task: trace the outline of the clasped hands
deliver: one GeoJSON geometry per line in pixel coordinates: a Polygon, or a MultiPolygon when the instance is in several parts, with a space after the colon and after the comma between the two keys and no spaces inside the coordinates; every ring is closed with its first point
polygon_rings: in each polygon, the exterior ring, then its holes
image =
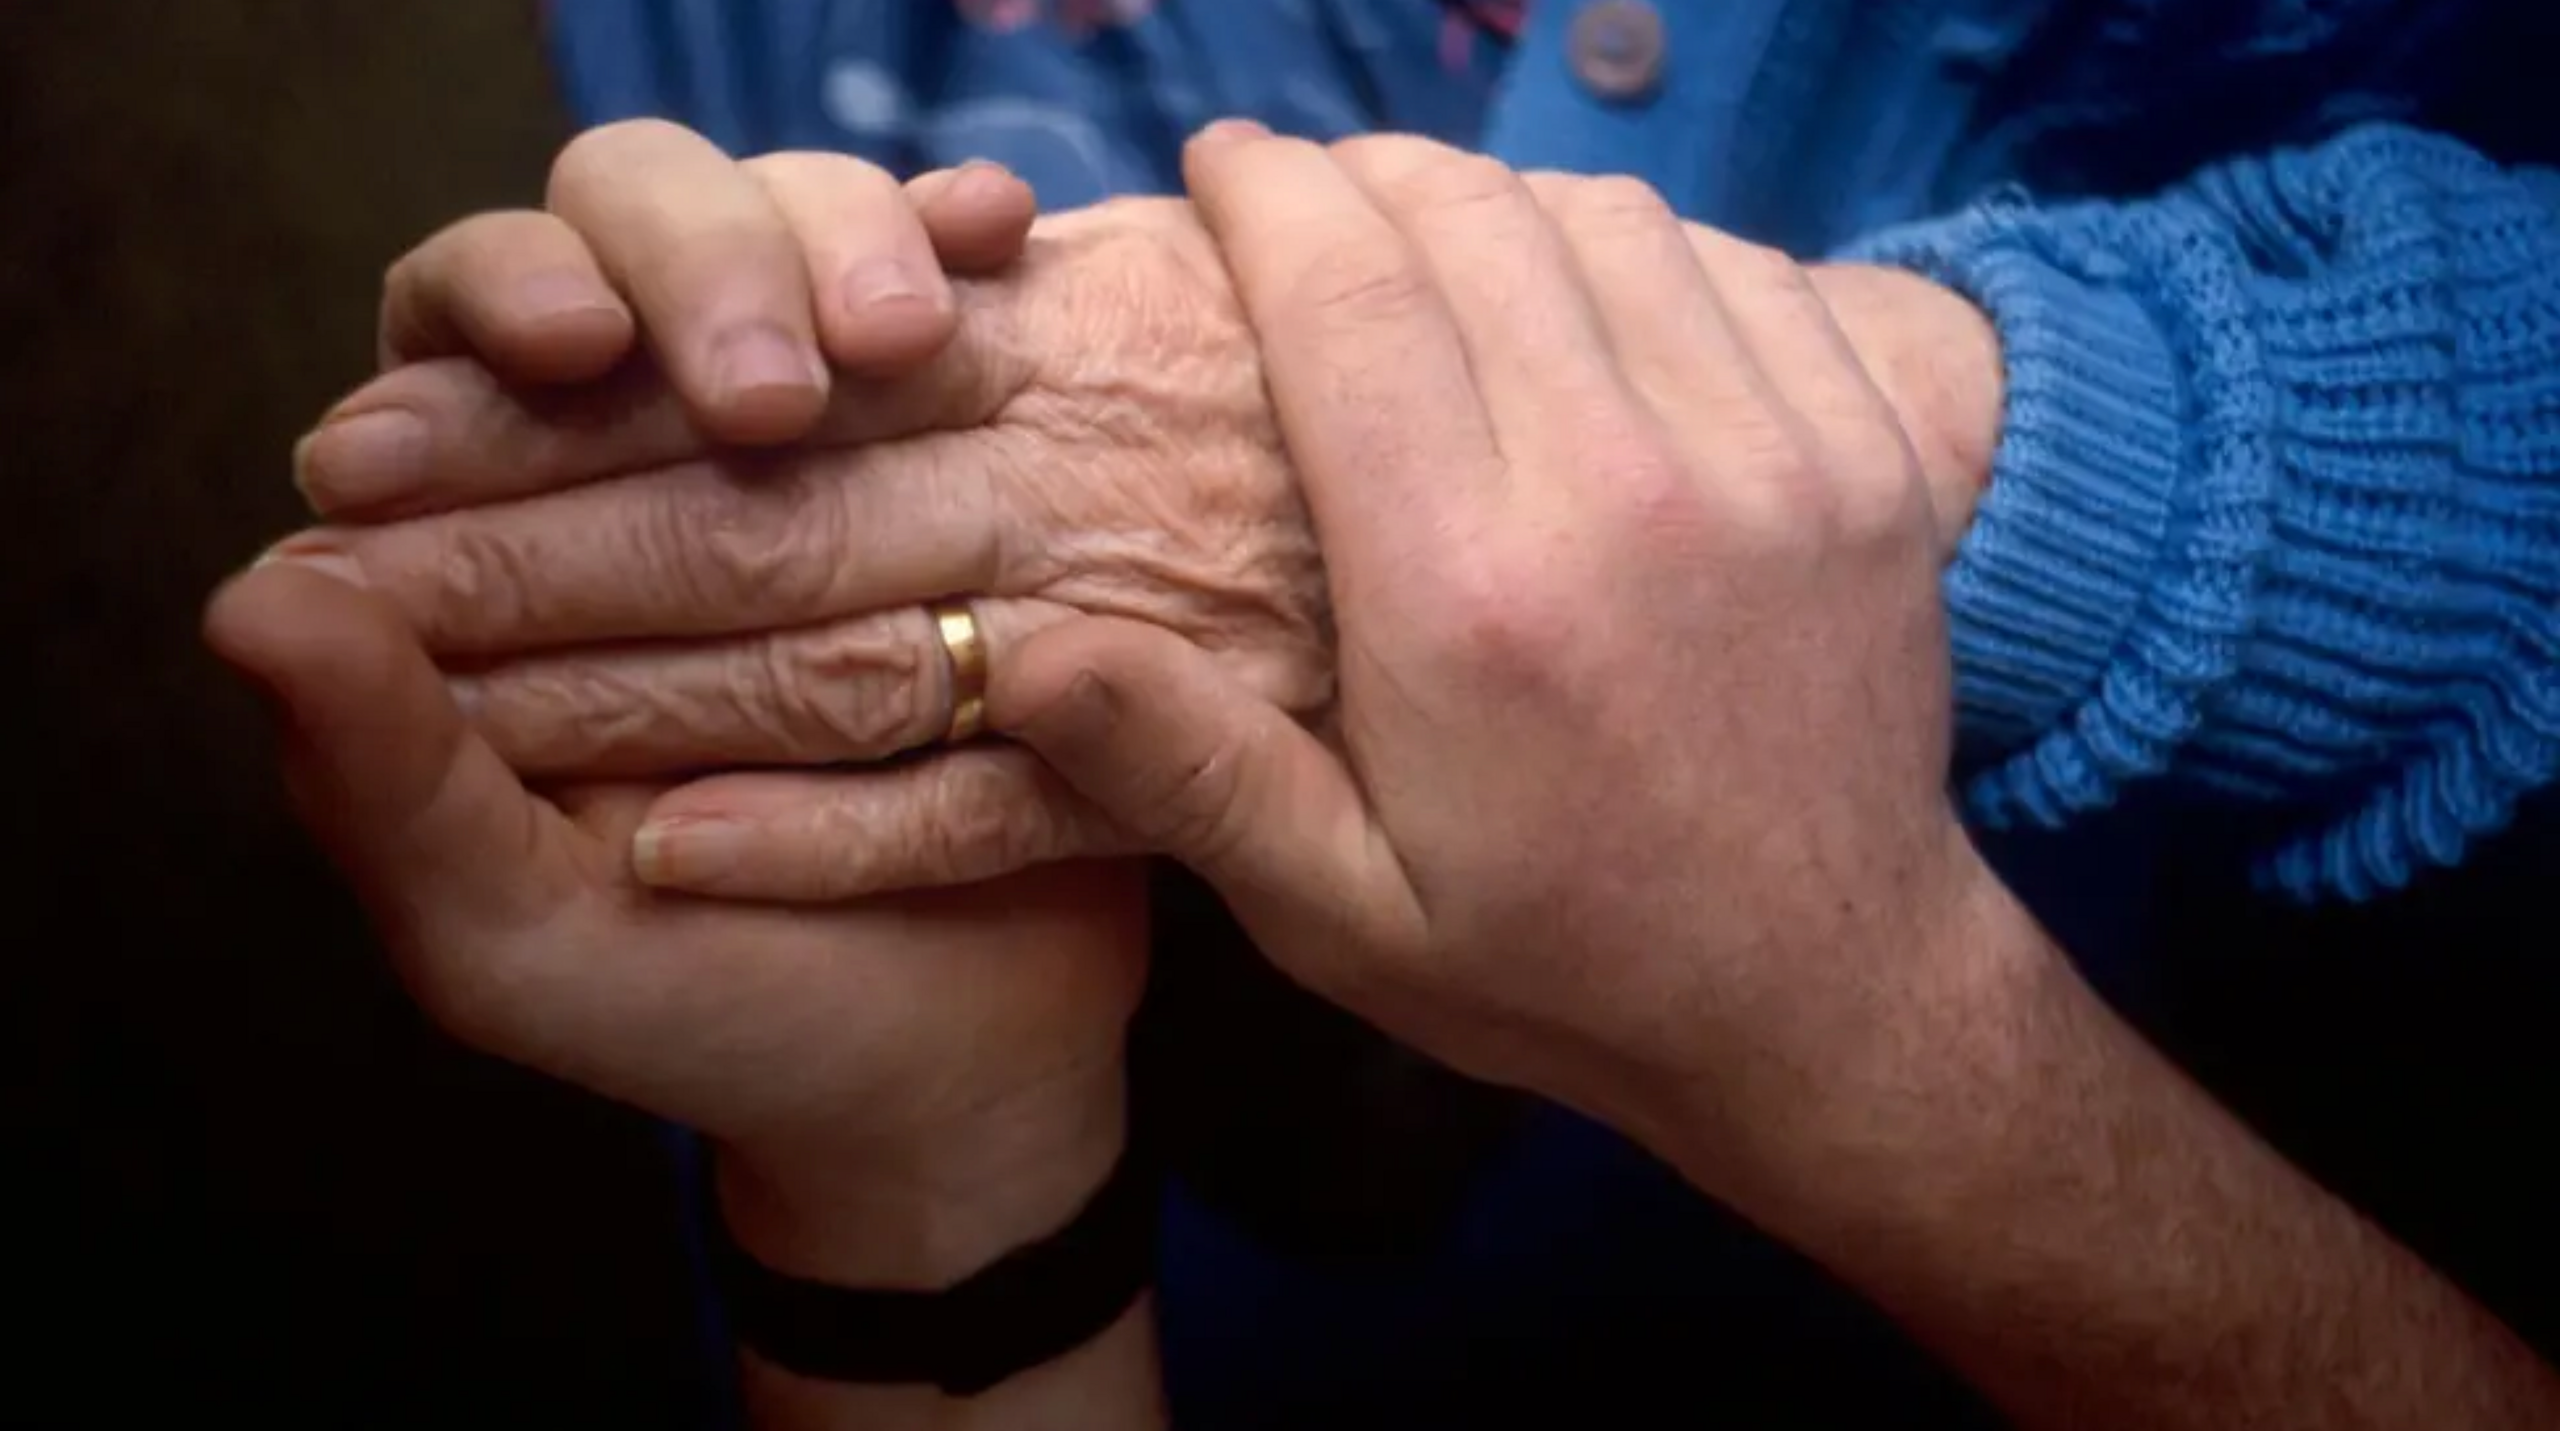
{"type": "Polygon", "coordinates": [[[1316,146],[1229,123],[1189,146],[1188,195],[1041,218],[1009,175],[980,166],[900,184],[851,158],[787,154],[736,164],[682,129],[642,122],[589,133],[562,155],[546,209],[466,220],[406,257],[386,281],[383,374],[332,410],[296,455],[317,525],[216,597],[209,640],[276,699],[287,779],[421,1003],[466,1041],[703,1130],[722,1146],[728,1204],[773,1261],[934,1284],[1096,1180],[1119,1136],[1119,1040],[1142,983],[1143,907],[1125,855],[1191,864],[1288,974],[1459,1069],[1572,1103],[1645,1141],[1748,1214],[1783,1223],[1925,1050],[2009,990],[2049,978],[2039,941],[1984,936],[2022,920],[1972,853],[1946,800],[1950,675],[1936,576],[1967,520],[1998,425],[1997,340],[1965,301],[1898,273],[1815,268],[1680,221],[1636,182],[1529,174],[1412,138],[1316,146]],[[991,646],[990,740],[937,750],[953,693],[926,602],[968,597],[991,646]],[[882,1212],[858,1254],[809,1230],[850,1206],[882,1212]]]}

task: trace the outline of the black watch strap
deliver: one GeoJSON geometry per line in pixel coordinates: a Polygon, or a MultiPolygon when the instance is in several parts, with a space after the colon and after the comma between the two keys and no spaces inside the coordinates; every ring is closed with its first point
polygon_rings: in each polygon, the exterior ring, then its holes
{"type": "Polygon", "coordinates": [[[1113,1325],[1153,1281],[1160,1183],[1144,1159],[1126,1152],[1112,1174],[1072,1221],[1048,1238],[1015,1250],[948,1289],[937,1291],[858,1289],[794,1278],[768,1268],[737,1246],[724,1221],[713,1213],[712,1267],[739,1339],[766,1360],[806,1378],[856,1384],[932,1384],[955,1396],[975,1395],[1080,1347],[1113,1325]]]}

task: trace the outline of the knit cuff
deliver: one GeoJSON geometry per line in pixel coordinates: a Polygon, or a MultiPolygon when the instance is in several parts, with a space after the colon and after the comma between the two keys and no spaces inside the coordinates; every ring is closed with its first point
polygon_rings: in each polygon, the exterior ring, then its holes
{"type": "Polygon", "coordinates": [[[2378,125],[2314,152],[2232,164],[2154,201],[2033,208],[2005,201],[1872,240],[1858,256],[1911,268],[1970,296],[1996,320],[2009,364],[2008,422],[1981,517],[1946,580],[1970,757],[1987,761],[1963,792],[1981,822],[2059,824],[2139,781],[2173,773],[2188,787],[2277,807],[2290,828],[2262,858],[2260,877],[2297,896],[2371,894],[2453,861],[2560,771],[2560,516],[2551,501],[2560,226],[2549,192],[2448,141],[2378,125]]]}
{"type": "Polygon", "coordinates": [[[1997,206],[1875,237],[1847,257],[1907,268],[1970,298],[1990,316],[2000,335],[2005,373],[2004,418],[1989,487],[1945,580],[1963,758],[1976,773],[1966,793],[1974,814],[1988,824],[2053,823],[2110,801],[2126,771],[2104,769],[2078,740],[2047,738],[2072,729],[2143,622],[2171,540],[2184,443],[2178,368],[2169,339],[2138,297],[2074,273],[2049,252],[2029,213],[1997,206]]]}

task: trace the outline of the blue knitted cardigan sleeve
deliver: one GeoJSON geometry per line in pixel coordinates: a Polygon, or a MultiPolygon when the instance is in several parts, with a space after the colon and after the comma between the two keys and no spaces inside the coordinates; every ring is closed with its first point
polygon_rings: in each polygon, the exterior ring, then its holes
{"type": "Polygon", "coordinates": [[[2152,199],[2039,207],[2013,198],[1875,237],[1852,256],[1909,267],[1971,296],[2003,335],[2006,417],[1989,493],[1948,579],[1970,812],[1988,825],[2060,824],[2149,778],[2280,808],[2289,822],[2259,872],[2294,895],[2363,897],[2460,858],[2560,769],[2560,172],[2500,168],[2452,140],[2373,125],[2312,148],[2231,161],[2152,199]]]}

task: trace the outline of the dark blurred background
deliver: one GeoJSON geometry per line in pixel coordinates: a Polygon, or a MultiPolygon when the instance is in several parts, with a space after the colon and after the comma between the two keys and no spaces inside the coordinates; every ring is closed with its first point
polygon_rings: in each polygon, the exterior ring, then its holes
{"type": "Polygon", "coordinates": [[[476,208],[539,202],[547,160],[567,130],[545,74],[533,0],[36,0],[0,5],[0,616],[7,632],[11,782],[0,1058],[6,1060],[8,1252],[0,1425],[120,1425],[179,1408],[296,1425],[682,1425],[671,1219],[649,1134],[632,1121],[442,1043],[412,1015],[275,798],[255,708],[196,647],[194,609],[223,575],[298,521],[287,450],[322,405],[365,375],[380,271],[432,227],[476,208]]]}
{"type": "MultiPolygon", "coordinates": [[[[292,437],[368,368],[373,295],[384,264],[434,226],[475,208],[532,202],[565,125],[545,76],[533,0],[26,0],[0,7],[0,611],[23,696],[9,702],[5,994],[0,994],[10,1213],[0,1425],[115,1426],[174,1411],[273,1426],[685,1425],[694,1411],[674,1225],[653,1135],[633,1119],[447,1046],[398,997],[344,900],[279,810],[254,708],[197,650],[193,611],[215,581],[299,519],[285,461],[292,437]]],[[[2217,885],[2173,882],[2156,960],[2157,1034],[2306,1163],[2455,1272],[2548,1350],[2560,1344],[2560,1267],[2545,1226],[2560,1201],[2552,1074],[2560,1065],[2560,939],[2549,906],[2560,864],[2560,814],[2548,799],[2476,868],[2385,909],[2299,917],[2217,885]]]]}

